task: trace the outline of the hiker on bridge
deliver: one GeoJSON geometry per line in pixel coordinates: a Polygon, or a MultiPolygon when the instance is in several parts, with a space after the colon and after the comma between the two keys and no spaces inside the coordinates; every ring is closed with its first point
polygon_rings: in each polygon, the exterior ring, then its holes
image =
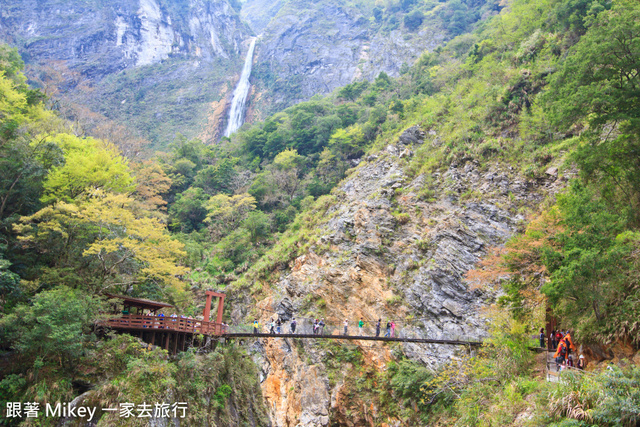
{"type": "Polygon", "coordinates": [[[319,326],[318,321],[319,323],[318,319],[315,319],[313,325],[313,334],[316,335],[318,334],[318,330],[319,326]]]}
{"type": "Polygon", "coordinates": [[[274,318],[271,318],[270,323],[270,329],[269,333],[271,334],[275,334],[275,323],[273,319],[274,318]]]}
{"type": "Polygon", "coordinates": [[[278,318],[276,322],[276,332],[277,334],[281,334],[281,328],[282,322],[280,318],[278,318]]]}
{"type": "Polygon", "coordinates": [[[362,317],[361,317],[358,323],[359,332],[359,336],[363,336],[363,330],[364,322],[362,317]]]}
{"type": "Polygon", "coordinates": [[[391,322],[388,320],[386,324],[386,330],[384,336],[385,337],[390,337],[391,331],[391,322]]]}
{"type": "Polygon", "coordinates": [[[295,317],[293,317],[291,321],[290,326],[291,334],[295,334],[296,325],[297,323],[295,317]]]}
{"type": "Polygon", "coordinates": [[[390,336],[393,337],[395,336],[395,328],[396,326],[394,321],[391,321],[391,332],[390,336]]]}
{"type": "Polygon", "coordinates": [[[346,318],[344,321],[344,334],[342,335],[347,336],[348,328],[348,321],[346,318]]]}
{"type": "Polygon", "coordinates": [[[259,324],[257,319],[254,319],[253,326],[253,332],[254,334],[258,334],[258,332],[259,324]]]}
{"type": "Polygon", "coordinates": [[[325,323],[324,319],[322,319],[319,323],[319,335],[324,335],[324,328],[326,324],[325,323]]]}
{"type": "Polygon", "coordinates": [[[376,324],[376,337],[379,337],[381,328],[381,319],[379,318],[376,324]]]}

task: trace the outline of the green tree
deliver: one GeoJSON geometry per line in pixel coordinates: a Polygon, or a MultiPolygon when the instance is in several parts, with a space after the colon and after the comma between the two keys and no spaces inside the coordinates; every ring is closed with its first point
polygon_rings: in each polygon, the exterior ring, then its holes
{"type": "Polygon", "coordinates": [[[356,82],[343,86],[338,92],[338,96],[343,99],[350,100],[348,101],[353,101],[359,97],[362,92],[368,88],[369,84],[366,80],[362,82],[356,82]]]}
{"type": "MultiPolygon", "coordinates": [[[[340,155],[342,159],[347,159],[354,158],[362,154],[364,149],[364,133],[360,125],[354,125],[346,129],[338,129],[332,136],[329,142],[330,148],[340,155]]],[[[328,156],[325,155],[324,161],[329,161],[328,156]]]]}
{"type": "Polygon", "coordinates": [[[55,145],[49,141],[45,132],[51,127],[55,119],[52,113],[44,109],[40,97],[25,84],[26,80],[21,71],[24,65],[16,50],[0,44],[0,221],[14,214],[28,214],[39,207],[43,180],[49,169],[61,160],[61,154],[55,145]]]}
{"type": "Polygon", "coordinates": [[[24,63],[16,48],[13,48],[5,44],[0,44],[0,68],[4,73],[5,77],[13,80],[17,83],[24,83],[26,80],[22,74],[22,70],[24,69],[24,63]]]}
{"type": "Polygon", "coordinates": [[[187,271],[177,264],[178,258],[185,256],[182,244],[171,238],[160,221],[137,209],[135,200],[125,195],[116,195],[96,190],[74,204],[60,202],[42,209],[31,216],[23,217],[14,227],[22,246],[27,249],[32,249],[48,260],[47,274],[41,276],[40,280],[56,283],[68,283],[73,286],[100,290],[115,287],[124,292],[130,287],[150,282],[181,289],[182,283],[178,277],[187,271]]]}
{"type": "Polygon", "coordinates": [[[271,228],[271,223],[270,219],[268,215],[260,211],[253,211],[248,214],[246,218],[242,223],[243,228],[245,228],[249,233],[252,242],[256,243],[268,236],[271,228]]]}
{"type": "Polygon", "coordinates": [[[304,167],[306,162],[304,157],[298,154],[297,150],[288,149],[282,152],[275,157],[270,171],[272,182],[275,185],[285,194],[289,202],[291,202],[300,189],[304,176],[304,167]]]}
{"type": "Polygon", "coordinates": [[[587,118],[589,124],[597,130],[608,123],[627,123],[637,133],[640,128],[640,64],[637,60],[640,56],[640,6],[636,1],[620,0],[615,3],[613,9],[599,13],[587,33],[578,42],[558,73],[552,77],[549,98],[553,101],[551,113],[556,121],[568,127],[580,119],[587,118]]]}
{"type": "Polygon", "coordinates": [[[256,199],[252,196],[246,193],[232,196],[228,196],[222,194],[211,197],[205,206],[207,213],[205,222],[209,224],[211,233],[217,238],[238,227],[242,221],[246,218],[247,214],[256,208],[256,199]]]}
{"type": "Polygon", "coordinates": [[[62,286],[38,293],[32,300],[30,304],[17,306],[14,311],[0,320],[0,326],[8,331],[7,335],[14,348],[25,357],[32,360],[39,358],[48,363],[61,365],[62,368],[73,369],[88,342],[92,339],[91,335],[94,323],[103,304],[97,299],[79,290],[62,286]]]}
{"type": "Polygon", "coordinates": [[[169,209],[169,216],[171,228],[177,230],[184,232],[189,232],[201,229],[204,225],[204,220],[207,214],[207,211],[204,205],[208,199],[208,195],[199,187],[191,187],[179,194],[178,194],[175,201],[169,209]]]}
{"type": "Polygon", "coordinates": [[[127,160],[122,157],[115,146],[107,142],[90,138],[81,138],[67,134],[59,134],[52,139],[61,148],[64,154],[64,164],[53,167],[44,184],[44,191],[43,202],[47,203],[58,200],[69,202],[87,191],[98,188],[108,192],[127,192],[135,190],[133,179],[130,174],[127,160]]]}
{"type": "Polygon", "coordinates": [[[421,26],[424,19],[424,15],[420,10],[415,10],[404,16],[404,24],[407,29],[411,31],[414,31],[421,26]]]}
{"type": "Polygon", "coordinates": [[[8,269],[11,265],[10,261],[4,259],[4,253],[6,250],[6,245],[0,245],[0,308],[3,312],[21,297],[22,292],[20,286],[20,277],[8,269]]]}
{"type": "Polygon", "coordinates": [[[585,34],[589,21],[599,13],[604,10],[610,8],[612,3],[611,0],[564,0],[560,1],[556,0],[555,9],[555,17],[560,27],[565,30],[570,30],[578,34],[585,34]]]}
{"type": "Polygon", "coordinates": [[[640,56],[640,5],[636,2],[622,0],[614,3],[612,10],[603,11],[595,17],[587,32],[575,46],[560,70],[551,80],[551,85],[546,97],[550,102],[549,112],[552,122],[567,128],[580,121],[587,121],[590,129],[582,135],[583,143],[579,147],[575,156],[584,177],[599,184],[605,196],[612,203],[616,200],[628,200],[627,206],[622,206],[636,222],[640,221],[637,207],[640,203],[640,115],[640,64],[637,60],[640,56]]]}
{"type": "Polygon", "coordinates": [[[616,281],[621,271],[628,269],[628,264],[625,260],[635,245],[624,242],[617,243],[616,237],[625,229],[625,218],[618,213],[611,211],[607,203],[596,195],[593,191],[576,181],[568,193],[558,198],[558,208],[561,214],[561,225],[564,229],[555,236],[556,246],[547,248],[542,258],[550,274],[550,281],[541,289],[564,314],[579,313],[588,318],[590,313],[594,318],[596,324],[603,322],[608,305],[613,304],[620,290],[616,281]]]}
{"type": "Polygon", "coordinates": [[[194,186],[200,187],[208,194],[212,195],[218,193],[224,193],[231,194],[233,191],[233,180],[238,175],[234,167],[237,162],[237,159],[223,159],[218,161],[215,165],[206,166],[197,173],[194,180],[194,186]]]}

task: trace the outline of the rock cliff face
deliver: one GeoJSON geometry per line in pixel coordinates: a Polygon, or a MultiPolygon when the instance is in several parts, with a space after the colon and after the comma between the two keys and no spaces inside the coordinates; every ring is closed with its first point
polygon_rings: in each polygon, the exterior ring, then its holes
{"type": "Polygon", "coordinates": [[[100,78],[122,69],[158,63],[172,56],[179,56],[209,60],[218,57],[228,58],[239,54],[240,45],[246,35],[246,30],[227,1],[194,0],[174,2],[159,0],[117,0],[104,4],[97,2],[71,2],[56,0],[35,1],[24,0],[16,2],[4,2],[0,7],[0,33],[5,39],[17,44],[31,61],[61,60],[68,61],[69,68],[76,68],[91,77],[100,78]]]}
{"type": "MultiPolygon", "coordinates": [[[[30,77],[57,89],[64,101],[82,106],[118,123],[125,124],[163,149],[179,132],[188,137],[200,136],[207,142],[217,142],[225,123],[228,98],[239,74],[252,32],[262,36],[256,47],[255,67],[251,81],[254,87],[248,121],[259,119],[318,94],[324,94],[351,82],[374,78],[383,71],[392,76],[398,75],[405,64],[410,65],[424,52],[435,48],[448,37],[444,22],[436,12],[449,1],[434,3],[418,25],[409,29],[403,22],[404,12],[389,3],[382,19],[374,18],[373,1],[356,5],[337,0],[303,1],[283,1],[247,0],[242,7],[242,18],[227,0],[115,0],[111,2],[46,0],[19,0],[0,3],[0,40],[17,46],[31,67],[30,77]]],[[[77,108],[72,113],[74,120],[81,109],[77,108]]],[[[486,0],[473,2],[481,7],[486,0]]]]}
{"type": "Polygon", "coordinates": [[[242,4],[241,15],[242,19],[247,22],[252,29],[258,34],[262,34],[262,33],[273,17],[277,14],[284,4],[284,0],[247,0],[242,4]]]}
{"type": "Polygon", "coordinates": [[[109,2],[45,0],[22,0],[0,3],[0,39],[17,46],[31,69],[30,76],[59,89],[58,95],[68,102],[86,106],[110,119],[129,126],[159,144],[164,145],[178,132],[190,137],[201,133],[212,103],[219,101],[235,75],[239,73],[246,48],[243,43],[251,33],[227,0],[116,0],[109,2]]]}
{"type": "Polygon", "coordinates": [[[283,5],[276,16],[265,28],[258,50],[255,80],[260,91],[267,94],[257,102],[256,113],[260,118],[318,94],[323,94],[355,81],[372,80],[382,71],[392,76],[397,76],[403,64],[410,65],[424,52],[433,49],[443,42],[446,34],[435,21],[427,23],[415,31],[409,31],[401,25],[394,29],[384,28],[373,22],[362,12],[339,1],[328,0],[319,2],[292,1],[283,5]]]}
{"type": "MultiPolygon", "coordinates": [[[[375,320],[394,320],[397,326],[396,336],[481,339],[487,333],[481,310],[496,296],[468,288],[463,275],[475,265],[490,247],[503,244],[515,231],[524,216],[516,213],[516,208],[537,203],[560,183],[523,181],[498,165],[483,169],[473,163],[455,164],[443,173],[411,177],[408,172],[414,151],[422,144],[437,143],[437,138],[415,127],[406,131],[397,142],[366,158],[339,187],[336,193],[339,200],[327,213],[321,236],[309,252],[295,259],[258,304],[263,311],[262,324],[276,314],[283,319],[298,318],[299,326],[309,334],[312,318],[326,318],[328,333],[341,333],[343,320],[348,318],[351,334],[356,334],[356,323],[361,316],[366,323],[365,334],[373,334],[375,320]],[[475,200],[468,195],[471,189],[482,195],[482,200],[475,200]]],[[[328,425],[329,420],[347,425],[367,425],[380,415],[375,403],[363,401],[348,391],[354,380],[349,362],[339,366],[330,363],[338,356],[331,343],[309,340],[267,339],[253,344],[256,358],[262,370],[262,384],[274,424],[284,426],[303,425],[307,426],[328,425]]],[[[451,359],[461,348],[407,343],[395,346],[378,343],[353,341],[346,346],[358,346],[364,355],[360,363],[368,369],[382,370],[394,351],[433,367],[451,359]]],[[[245,313],[236,312],[239,321],[245,313]]]]}

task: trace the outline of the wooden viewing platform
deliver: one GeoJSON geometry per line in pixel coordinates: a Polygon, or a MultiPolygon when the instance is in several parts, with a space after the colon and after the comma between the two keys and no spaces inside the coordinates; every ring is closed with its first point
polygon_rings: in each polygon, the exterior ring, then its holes
{"type": "Polygon", "coordinates": [[[226,331],[226,325],[215,322],[208,322],[190,318],[143,315],[124,315],[111,318],[105,322],[106,326],[116,329],[123,329],[143,331],[153,330],[172,331],[184,332],[193,334],[214,335],[223,335],[226,331]]]}
{"type": "Polygon", "coordinates": [[[395,337],[371,336],[337,335],[303,334],[288,334],[284,333],[280,334],[260,333],[255,334],[247,332],[248,333],[225,333],[220,337],[229,339],[238,338],[265,338],[269,337],[292,338],[332,339],[341,340],[363,340],[372,341],[395,342],[427,343],[438,344],[472,346],[479,346],[484,343],[476,341],[450,340],[423,338],[395,337]]]}
{"type": "Polygon", "coordinates": [[[151,300],[118,295],[106,294],[111,300],[116,300],[115,307],[122,305],[122,314],[109,317],[100,324],[118,331],[136,335],[145,342],[162,347],[174,354],[194,345],[199,341],[207,343],[212,336],[221,336],[227,332],[226,327],[222,322],[223,306],[225,294],[212,291],[206,291],[206,301],[203,313],[203,320],[185,317],[162,315],[157,315],[157,311],[174,307],[170,304],[151,300]],[[217,316],[215,322],[209,322],[213,297],[218,298],[217,316]],[[137,310],[136,314],[129,314],[132,309],[137,310]]]}

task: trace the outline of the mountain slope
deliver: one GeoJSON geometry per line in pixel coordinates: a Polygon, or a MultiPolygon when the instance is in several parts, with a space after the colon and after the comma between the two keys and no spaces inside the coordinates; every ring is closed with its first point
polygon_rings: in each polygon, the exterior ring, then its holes
{"type": "Polygon", "coordinates": [[[285,3],[264,30],[258,51],[255,77],[257,94],[253,114],[258,118],[263,118],[298,102],[309,99],[316,94],[326,94],[342,86],[358,81],[366,80],[371,81],[382,71],[394,77],[405,71],[423,53],[434,49],[452,36],[467,30],[476,20],[496,14],[500,8],[495,1],[471,1],[461,4],[454,2],[389,2],[384,8],[371,1],[347,4],[333,0],[325,0],[320,2],[293,1],[285,3]],[[456,10],[458,21],[453,21],[449,15],[456,10]]]}
{"type": "Polygon", "coordinates": [[[71,120],[76,120],[95,134],[101,127],[99,122],[111,121],[128,127],[128,131],[153,142],[146,150],[147,155],[155,148],[166,148],[179,132],[189,138],[198,137],[208,143],[216,142],[221,136],[231,95],[252,33],[262,33],[255,58],[255,70],[251,79],[254,86],[248,121],[264,118],[291,105],[356,81],[372,80],[382,71],[394,76],[407,69],[425,49],[432,50],[452,36],[468,30],[477,21],[496,13],[500,8],[495,0],[475,0],[419,3],[405,0],[377,6],[370,0],[349,4],[335,0],[278,2],[249,1],[244,3],[239,15],[240,3],[223,0],[119,0],[108,5],[92,2],[22,1],[0,4],[0,39],[18,47],[29,66],[28,74],[32,81],[60,101],[59,107],[71,120]]]}
{"type": "MultiPolygon", "coordinates": [[[[0,38],[17,46],[31,68],[30,76],[63,100],[64,107],[70,104],[85,106],[109,119],[129,126],[131,131],[152,140],[156,144],[166,146],[178,132],[190,138],[202,134],[212,102],[220,101],[228,91],[232,76],[240,71],[245,48],[243,44],[250,32],[227,1],[192,0],[179,2],[148,0],[133,1],[123,0],[106,4],[95,2],[63,2],[55,0],[41,2],[25,1],[0,4],[0,38]]],[[[79,108],[71,108],[70,115],[89,121],[88,115],[79,108]]]]}

